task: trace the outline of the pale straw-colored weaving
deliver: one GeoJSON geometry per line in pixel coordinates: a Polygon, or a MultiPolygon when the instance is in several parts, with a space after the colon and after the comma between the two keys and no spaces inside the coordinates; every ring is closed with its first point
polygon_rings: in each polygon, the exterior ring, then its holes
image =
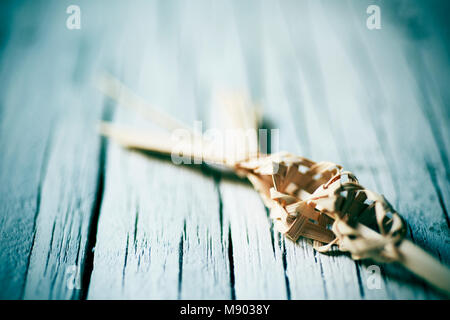
{"type": "MultiPolygon", "coordinates": [[[[450,272],[447,267],[405,238],[406,232],[406,223],[384,197],[363,187],[352,173],[331,162],[316,162],[285,152],[266,155],[259,151],[256,135],[249,135],[244,142],[238,141],[245,151],[232,155],[216,153],[209,142],[203,141],[203,148],[197,149],[192,147],[195,141],[176,146],[182,153],[202,158],[210,163],[218,163],[235,171],[238,175],[247,177],[260,195],[266,207],[270,208],[270,216],[277,230],[291,240],[296,241],[301,237],[311,239],[316,250],[324,253],[335,249],[350,253],[353,259],[371,259],[381,262],[398,262],[446,294],[450,296],[450,272]]],[[[120,104],[130,107],[170,130],[187,127],[171,117],[152,108],[118,81],[110,76],[101,77],[99,88],[107,95],[117,100],[120,104]]],[[[170,154],[175,146],[169,138],[158,133],[143,132],[104,122],[101,126],[102,134],[111,137],[126,147],[170,154]]],[[[223,124],[237,128],[257,128],[259,114],[248,108],[248,100],[234,96],[220,98],[223,113],[221,117],[223,124]]]]}

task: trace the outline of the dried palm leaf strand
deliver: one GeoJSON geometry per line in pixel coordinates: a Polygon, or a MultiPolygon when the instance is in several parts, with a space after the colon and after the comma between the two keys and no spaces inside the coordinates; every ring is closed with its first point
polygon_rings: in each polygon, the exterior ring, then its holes
{"type": "MultiPolygon", "coordinates": [[[[293,241],[303,237],[313,240],[314,248],[320,252],[329,252],[335,244],[339,250],[350,252],[353,259],[371,259],[383,262],[398,262],[450,296],[450,273],[449,269],[423,250],[405,239],[406,229],[404,220],[393,209],[385,198],[361,186],[356,178],[351,172],[343,171],[342,167],[330,162],[317,162],[285,152],[268,155],[260,154],[255,148],[256,142],[250,137],[246,142],[249,153],[239,159],[221,156],[211,151],[211,145],[198,151],[190,145],[193,141],[188,141],[181,151],[187,156],[200,157],[209,162],[221,164],[234,170],[238,175],[247,177],[261,196],[264,203],[270,210],[270,215],[277,230],[293,241]]],[[[168,154],[173,150],[173,144],[169,136],[158,136],[153,133],[144,134],[103,122],[101,129],[102,133],[116,140],[126,147],[168,154]]],[[[240,115],[245,114],[243,102],[235,99],[225,103],[224,105],[236,127],[248,128],[256,125],[255,114],[244,120],[240,115]]],[[[121,91],[126,93],[125,98],[112,91],[106,92],[121,103],[134,108],[143,113],[141,108],[136,108],[135,96],[115,79],[121,91]]],[[[173,130],[180,122],[153,108],[152,113],[156,116],[162,126],[173,130]]],[[[143,102],[138,100],[139,106],[142,107],[143,102]]],[[[208,145],[205,141],[199,142],[208,145]]]]}
{"type": "Polygon", "coordinates": [[[117,101],[118,104],[135,111],[137,113],[148,120],[158,124],[167,129],[172,130],[182,128],[191,131],[193,130],[191,128],[173,117],[165,113],[160,111],[155,107],[147,103],[144,99],[133,92],[119,80],[113,76],[107,73],[103,73],[97,77],[95,84],[98,89],[105,95],[117,101]]]}
{"type": "MultiPolygon", "coordinates": [[[[450,296],[450,274],[448,269],[431,256],[404,238],[406,228],[402,219],[392,209],[385,199],[359,185],[353,175],[347,172],[342,172],[340,167],[329,163],[315,163],[307,159],[283,153],[248,160],[231,166],[222,159],[209,157],[209,161],[214,161],[234,169],[240,176],[246,176],[260,194],[264,203],[268,207],[276,229],[290,239],[296,241],[300,236],[313,240],[315,249],[323,253],[330,251],[333,245],[338,246],[339,250],[350,252],[353,259],[361,259],[370,258],[377,261],[390,262],[398,262],[450,296]],[[298,171],[294,174],[292,169],[302,166],[309,168],[306,172],[298,171]],[[351,176],[351,182],[342,183],[341,177],[345,175],[351,176]],[[373,203],[364,203],[367,199],[373,203]],[[393,216],[388,218],[390,211],[393,216]],[[280,172],[274,171],[278,167],[280,172]],[[274,162],[267,161],[278,159],[274,162]]],[[[135,140],[133,134],[123,134],[129,132],[124,129],[118,130],[113,126],[102,133],[115,139],[126,147],[157,152],[170,155],[170,148],[159,140],[153,144],[146,140],[135,140]]],[[[191,149],[187,147],[184,152],[193,156],[206,156],[190,153],[191,149]]]]}
{"type": "Polygon", "coordinates": [[[309,160],[285,153],[268,156],[258,161],[252,160],[241,164],[253,177],[250,181],[257,184],[257,189],[271,211],[271,216],[277,229],[291,239],[295,241],[301,236],[314,240],[314,248],[320,252],[329,252],[334,244],[342,251],[350,252],[353,259],[371,259],[381,262],[398,262],[448,295],[450,294],[450,273],[448,268],[440,263],[430,255],[409,241],[405,239],[406,229],[405,222],[384,197],[364,188],[352,173],[343,171],[341,167],[330,163],[315,163],[309,160]],[[296,171],[292,174],[292,169],[307,164],[307,172],[296,171]],[[281,168],[272,172],[260,168],[281,168]],[[271,174],[272,182],[263,176],[271,174]],[[286,187],[293,184],[301,187],[286,187]],[[267,161],[272,161],[272,165],[268,166],[267,161]]]}

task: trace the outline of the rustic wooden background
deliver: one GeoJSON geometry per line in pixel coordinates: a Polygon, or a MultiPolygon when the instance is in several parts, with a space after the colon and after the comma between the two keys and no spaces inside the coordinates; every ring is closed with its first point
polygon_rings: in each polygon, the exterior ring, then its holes
{"type": "Polygon", "coordinates": [[[98,72],[109,71],[150,102],[189,124],[198,119],[210,124],[214,89],[243,90],[264,107],[264,118],[271,127],[280,129],[281,148],[312,159],[333,161],[354,172],[365,186],[384,194],[409,223],[409,236],[444,262],[450,264],[449,201],[449,153],[450,53],[446,1],[326,1],[274,0],[116,1],[71,0],[67,1],[1,1],[0,11],[0,298],[5,299],[192,299],[414,299],[443,298],[400,267],[381,265],[382,289],[372,290],[367,285],[369,263],[355,262],[346,256],[317,254],[309,241],[289,242],[273,231],[263,204],[250,185],[202,169],[194,170],[121,148],[97,135],[97,124],[103,119],[145,127],[151,125],[102,96],[92,85],[98,72]],[[376,3],[381,7],[382,30],[366,29],[367,5],[376,3]],[[72,3],[81,7],[81,30],[66,29],[66,7],[72,3]]]}

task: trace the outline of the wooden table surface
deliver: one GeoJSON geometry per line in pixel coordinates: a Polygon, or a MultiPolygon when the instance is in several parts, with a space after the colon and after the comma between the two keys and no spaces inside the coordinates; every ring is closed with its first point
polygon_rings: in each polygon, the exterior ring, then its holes
{"type": "Polygon", "coordinates": [[[287,241],[274,231],[260,198],[250,185],[198,167],[194,169],[126,150],[98,135],[97,126],[101,119],[145,128],[153,126],[131,111],[119,107],[96,90],[92,82],[100,72],[109,71],[152,104],[190,124],[199,119],[208,125],[214,106],[212,96],[216,90],[241,90],[262,106],[266,122],[280,130],[280,148],[315,160],[330,160],[355,173],[363,185],[384,195],[409,223],[409,238],[449,265],[450,259],[449,205],[450,201],[449,166],[450,41],[444,1],[275,1],[271,0],[119,1],[72,0],[68,1],[1,1],[0,13],[0,299],[416,299],[443,298],[427,285],[396,265],[380,264],[382,280],[380,290],[368,286],[372,262],[356,262],[345,255],[325,255],[315,252],[309,240],[287,241]],[[370,30],[366,27],[367,7],[374,2],[381,7],[382,29],[370,30]],[[81,8],[81,30],[66,29],[67,7],[76,3],[81,8]]]}

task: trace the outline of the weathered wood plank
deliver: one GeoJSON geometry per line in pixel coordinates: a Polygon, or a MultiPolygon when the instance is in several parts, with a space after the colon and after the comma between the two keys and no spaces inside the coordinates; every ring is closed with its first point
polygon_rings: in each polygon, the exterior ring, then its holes
{"type": "MultiPolygon", "coordinates": [[[[124,150],[112,143],[108,148],[108,157],[104,198],[99,221],[97,241],[95,249],[94,266],[88,295],[89,299],[107,298],[184,299],[227,299],[231,297],[226,231],[222,230],[219,195],[213,177],[203,175],[198,165],[176,166],[169,161],[162,161],[124,150]]],[[[130,8],[129,19],[123,21],[124,30],[116,35],[120,41],[125,41],[125,48],[115,48],[121,51],[117,64],[123,65],[122,76],[133,88],[153,103],[164,107],[165,111],[190,124],[196,119],[196,103],[192,85],[195,79],[190,66],[190,48],[184,34],[193,32],[187,24],[189,17],[183,16],[182,6],[165,2],[154,3],[142,2],[139,7],[130,8]],[[128,51],[139,52],[137,57],[130,57],[128,51]],[[127,37],[130,33],[135,34],[133,38],[127,37]],[[138,80],[135,71],[140,73],[138,80]]],[[[127,110],[119,110],[114,121],[143,124],[127,110]]]]}
{"type": "MultiPolygon", "coordinates": [[[[178,167],[170,162],[123,149],[111,142],[104,153],[94,125],[103,117],[108,117],[108,104],[91,86],[92,77],[102,70],[110,71],[151,102],[191,125],[195,119],[214,127],[209,119],[215,106],[214,93],[217,89],[248,91],[254,101],[262,103],[267,124],[280,130],[280,148],[318,160],[331,160],[354,172],[365,186],[384,194],[408,221],[412,239],[449,264],[449,189],[448,48],[443,30],[432,20],[439,7],[412,3],[411,10],[420,16],[403,17],[399,5],[381,1],[383,30],[370,31],[365,27],[366,9],[371,2],[261,1],[204,2],[137,1],[131,6],[122,1],[110,2],[106,13],[100,2],[79,1],[83,16],[81,31],[68,31],[64,26],[66,2],[29,2],[8,8],[12,15],[0,58],[0,235],[0,298],[76,299],[81,298],[260,299],[441,298],[434,291],[398,267],[380,264],[383,278],[381,290],[370,290],[367,286],[369,263],[354,263],[349,257],[317,255],[310,242],[304,239],[295,244],[282,238],[273,230],[262,203],[250,185],[192,165],[178,167]],[[85,276],[79,285],[76,272],[85,276]]],[[[153,126],[128,110],[117,109],[113,120],[143,127],[153,126]]]]}
{"type": "MultiPolygon", "coordinates": [[[[41,185],[45,175],[46,163],[48,155],[51,117],[51,112],[41,112],[42,105],[45,101],[38,88],[33,85],[40,80],[40,76],[47,67],[43,64],[35,66],[35,58],[29,51],[37,46],[32,37],[21,39],[20,34],[30,28],[44,17],[37,11],[34,16],[23,12],[11,16],[11,23],[22,19],[28,22],[11,32],[8,44],[2,56],[2,99],[0,144],[2,152],[0,166],[1,183],[0,196],[1,213],[0,283],[2,284],[1,297],[9,299],[21,298],[28,266],[29,256],[33,241],[35,218],[39,209],[41,185]],[[27,95],[23,95],[24,88],[29,88],[27,95]],[[29,73],[30,69],[35,70],[34,76],[29,73]],[[34,125],[35,121],[43,125],[34,125]],[[17,58],[22,59],[18,64],[17,58]]],[[[40,34],[36,28],[34,35],[40,34]]]]}
{"type": "Polygon", "coordinates": [[[2,95],[1,160],[1,240],[1,294],[3,298],[63,299],[80,298],[81,283],[72,282],[70,271],[75,281],[83,269],[87,250],[89,225],[95,206],[98,175],[98,161],[100,141],[95,131],[95,125],[100,117],[102,107],[100,95],[92,94],[88,76],[78,69],[85,59],[95,59],[82,45],[88,36],[84,33],[72,33],[65,28],[64,19],[60,20],[54,17],[64,17],[66,7],[61,3],[50,3],[26,2],[17,8],[11,35],[2,65],[9,65],[2,71],[10,72],[7,89],[2,95]]]}
{"type": "MultiPolygon", "coordinates": [[[[320,60],[328,80],[327,92],[336,107],[332,111],[339,124],[347,121],[345,115],[351,115],[352,119],[343,131],[349,149],[351,140],[358,144],[347,153],[351,156],[348,167],[362,179],[373,175],[372,181],[363,182],[370,188],[376,188],[377,184],[383,185],[388,198],[398,200],[397,208],[409,221],[414,238],[421,233],[417,221],[407,213],[408,209],[402,209],[402,202],[423,212],[428,223],[444,223],[437,201],[421,201],[421,209],[413,198],[417,199],[417,195],[428,194],[427,198],[435,196],[433,188],[425,171],[414,178],[420,186],[415,197],[408,197],[407,193],[416,187],[410,182],[411,169],[407,170],[408,174],[402,175],[402,167],[415,162],[416,172],[423,166],[423,158],[416,156],[415,144],[411,144],[411,149],[405,148],[406,133],[396,130],[399,126],[383,127],[387,122],[385,118],[374,118],[379,114],[389,113],[386,109],[397,111],[389,114],[390,119],[396,121],[403,120],[409,122],[415,117],[409,113],[405,117],[405,109],[391,108],[385,107],[389,100],[382,100],[383,92],[378,92],[372,76],[376,73],[370,62],[364,59],[366,51],[359,47],[358,42],[367,40],[369,32],[357,14],[367,7],[360,3],[361,7],[347,20],[353,24],[344,24],[340,17],[351,11],[347,6],[331,5],[327,7],[340,14],[332,14],[322,6],[317,6],[315,13],[315,24],[318,31],[315,37],[322,45],[320,60]],[[397,197],[391,196],[393,188],[386,186],[385,180],[390,171],[392,167],[395,174],[390,183],[395,189],[397,197]],[[362,177],[352,166],[365,164],[371,169],[362,177]],[[400,140],[392,148],[386,132],[393,132],[400,140]],[[333,58],[327,56],[328,51],[333,53],[333,58]],[[400,160],[396,167],[392,164],[400,160]],[[371,123],[371,127],[363,124],[371,123]]],[[[381,60],[379,50],[386,52],[386,47],[390,49],[389,55],[399,57],[394,67],[384,68],[379,72],[398,86],[402,84],[403,93],[410,92],[409,96],[414,96],[413,86],[404,89],[405,79],[410,79],[408,70],[399,67],[407,61],[401,49],[393,44],[399,42],[399,35],[392,29],[391,32],[379,35],[383,40],[383,46],[374,46],[368,51],[372,54],[373,64],[380,70],[381,60]]],[[[407,289],[398,287],[398,281],[389,281],[387,288],[390,298],[405,297],[414,298],[427,297],[429,289],[421,290],[422,283],[406,278],[402,279],[410,285],[407,289]]],[[[437,249],[445,250],[445,244],[432,240],[439,233],[427,235],[427,242],[437,249]]],[[[367,298],[382,297],[381,291],[365,290],[367,298]]],[[[427,151],[424,147],[425,153],[437,154],[435,149],[427,151]]],[[[424,136],[422,141],[432,141],[431,137],[424,136]]],[[[396,89],[397,98],[400,90],[396,89]]],[[[420,116],[420,112],[412,113],[420,116]]],[[[365,274],[363,267],[361,274],[365,274]]],[[[423,123],[420,119],[417,123],[423,123]]]]}
{"type": "MultiPolygon", "coordinates": [[[[347,81],[340,85],[336,80],[323,77],[319,78],[314,71],[344,74],[351,64],[345,57],[339,44],[310,40],[300,46],[296,41],[293,45],[294,58],[290,52],[276,52],[272,57],[275,70],[289,71],[289,67],[279,66],[279,56],[296,65],[295,53],[303,52],[299,65],[307,73],[301,75],[300,82],[305,102],[304,110],[298,110],[291,102],[296,100],[295,88],[289,87],[289,83],[293,86],[298,80],[292,80],[292,75],[288,73],[288,80],[281,80],[281,86],[286,85],[287,89],[281,87],[276,78],[268,84],[269,95],[276,105],[277,117],[284,112],[288,118],[289,113],[304,115],[305,119],[327,119],[331,131],[324,130],[320,126],[308,127],[308,120],[302,122],[307,128],[297,135],[300,137],[320,135],[331,150],[323,149],[315,151],[311,142],[306,139],[298,141],[298,149],[308,156],[316,153],[326,159],[335,157],[334,161],[344,164],[348,168],[357,168],[359,177],[375,190],[380,178],[373,168],[385,168],[384,172],[388,172],[388,167],[380,151],[378,137],[376,133],[377,128],[367,128],[363,126],[350,126],[351,119],[346,118],[346,114],[351,114],[357,119],[365,120],[365,114],[358,109],[356,102],[362,97],[349,94],[349,85],[357,79],[355,74],[346,75],[347,81]],[[333,60],[327,64],[327,54],[323,54],[323,47],[340,54],[336,60],[346,63],[337,68],[333,60]],[[306,49],[308,43],[319,47],[319,62],[315,61],[314,54],[309,54],[306,49]],[[358,136],[363,143],[358,144],[359,149],[349,144],[358,136]],[[313,105],[320,105],[319,110],[311,111],[313,105]],[[339,101],[339,111],[335,109],[334,101],[339,101]],[[327,88],[325,95],[321,96],[320,91],[327,88]],[[340,126],[333,123],[331,119],[337,119],[340,126]],[[367,158],[367,154],[378,155],[377,157],[367,158]],[[288,97],[283,104],[284,93],[288,97]],[[316,63],[316,67],[307,63],[316,63]],[[362,150],[361,145],[367,145],[362,150]]],[[[346,288],[345,298],[353,298],[420,297],[424,295],[420,288],[402,290],[392,289],[389,280],[385,278],[386,287],[374,293],[363,289],[364,283],[367,279],[364,266],[354,263],[346,257],[329,257],[316,255],[309,246],[305,246],[306,242],[301,242],[304,248],[288,243],[284,263],[287,267],[288,282],[291,288],[279,288],[280,296],[289,291],[293,297],[321,297],[336,298],[343,297],[342,288],[346,288]],[[304,266],[306,261],[310,268],[308,273],[300,273],[293,266],[304,266]],[[315,287],[314,294],[306,296],[305,289],[315,287]],[[306,257],[300,253],[310,250],[306,257]],[[343,273],[347,277],[341,278],[336,276],[343,273]],[[302,278],[297,276],[303,274],[302,278]]],[[[221,26],[213,29],[216,35],[227,30],[221,38],[225,43],[221,48],[226,48],[227,55],[220,67],[213,68],[212,83],[217,87],[229,86],[234,87],[239,86],[246,87],[245,77],[242,73],[243,64],[237,52],[236,39],[234,27],[219,20],[221,26]],[[223,70],[238,70],[233,75],[223,70]]],[[[236,297],[246,297],[257,291],[254,287],[261,284],[267,286],[263,280],[251,286],[239,274],[248,261],[255,261],[252,257],[253,251],[246,252],[241,256],[236,251],[236,245],[233,245],[233,276],[236,297]]],[[[227,182],[221,182],[221,188],[224,214],[226,218],[230,213],[230,224],[233,229],[235,210],[227,210],[236,198],[235,192],[237,186],[228,188],[227,182]]],[[[244,221],[235,224],[236,231],[231,231],[231,242],[235,238],[239,243],[237,251],[247,248],[241,235],[252,232],[241,228],[249,224],[244,221]]],[[[284,261],[280,254],[281,247],[273,246],[274,260],[265,266],[274,265],[275,275],[282,276],[279,266],[284,261]]],[[[321,34],[336,35],[331,30],[315,23],[315,39],[321,34]]],[[[279,127],[293,129],[297,126],[284,119],[279,127]]],[[[254,256],[266,259],[271,255],[265,255],[267,244],[262,251],[254,256]]],[[[265,279],[265,270],[255,269],[259,279],[265,279]]],[[[314,16],[324,15],[315,7],[314,16]]],[[[218,6],[220,12],[227,12],[227,7],[218,6]]],[[[213,62],[201,60],[210,67],[213,62]]],[[[217,54],[217,47],[213,47],[210,51],[217,54]]],[[[292,23],[293,19],[288,17],[288,26],[292,23]]],[[[310,21],[306,20],[306,26],[311,28],[310,21]]],[[[388,192],[394,193],[395,189],[387,188],[388,192]]],[[[306,34],[302,40],[311,39],[306,34]]],[[[319,20],[326,25],[324,17],[319,20]]],[[[274,79],[274,74],[270,73],[270,79],[274,79]]],[[[250,211],[262,212],[255,208],[250,211]]],[[[269,13],[277,12],[270,9],[269,13]]],[[[287,43],[280,47],[284,49],[287,43]]],[[[302,30],[301,26],[295,30],[302,30]]],[[[257,90],[253,90],[254,95],[257,90]]]]}
{"type": "MultiPolygon", "coordinates": [[[[358,77],[365,80],[361,93],[366,92],[370,99],[366,103],[368,116],[371,117],[375,133],[383,143],[380,147],[392,169],[392,176],[396,183],[397,192],[396,207],[408,221],[413,239],[448,264],[448,242],[449,230],[446,222],[445,207],[439,204],[439,195],[429,171],[430,161],[436,166],[439,178],[445,178],[445,163],[440,162],[440,145],[436,142],[432,127],[430,128],[423,109],[431,108],[421,97],[421,93],[417,91],[417,71],[421,64],[420,60],[412,63],[407,55],[411,45],[418,51],[428,51],[418,38],[407,40],[408,47],[403,46],[405,35],[401,32],[406,23],[416,23],[409,21],[399,21],[395,15],[393,19],[385,19],[386,30],[395,29],[386,34],[371,34],[366,28],[354,27],[362,34],[361,39],[364,45],[360,46],[358,42],[352,42],[359,53],[357,60],[352,53],[356,71],[360,70],[364,64],[368,71],[363,76],[360,72],[358,77]],[[381,44],[393,49],[387,58],[380,59],[381,53],[377,54],[381,44]],[[377,107],[382,109],[377,112],[377,107]]],[[[421,283],[413,280],[410,285],[412,296],[420,291],[413,288],[421,283]]],[[[426,286],[425,291],[428,297],[436,297],[434,292],[426,286]]],[[[419,77],[429,83],[427,73],[423,72],[419,77]]],[[[394,291],[394,295],[401,295],[407,290],[394,291]]],[[[420,4],[412,9],[420,9],[420,4]]],[[[379,175],[379,180],[383,181],[383,176],[379,175]]],[[[437,38],[430,41],[439,42],[437,38]]],[[[389,11],[395,12],[395,7],[389,11]]],[[[350,43],[348,38],[344,43],[350,43]]]]}
{"type": "MultiPolygon", "coordinates": [[[[235,183],[223,178],[220,182],[220,189],[222,197],[224,218],[230,226],[234,277],[235,299],[285,299],[289,297],[289,285],[286,281],[281,244],[275,237],[267,213],[259,196],[249,184],[235,183]]],[[[252,95],[257,102],[259,91],[258,76],[255,74],[260,53],[249,35],[258,32],[258,4],[254,2],[243,4],[239,2],[229,3],[224,2],[215,4],[213,13],[216,18],[214,22],[215,32],[209,34],[210,42],[220,38],[220,51],[210,51],[211,58],[221,62],[212,66],[212,74],[208,81],[214,84],[214,88],[231,92],[239,92],[252,95]]],[[[220,119],[210,120],[210,125],[214,127],[220,119]]],[[[212,107],[220,107],[212,101],[212,107]]]]}
{"type": "MultiPolygon", "coordinates": [[[[278,55],[275,61],[286,61],[290,67],[276,66],[273,70],[285,70],[291,78],[283,83],[284,89],[291,102],[297,102],[296,89],[302,94],[301,107],[294,106],[292,113],[298,116],[297,126],[301,140],[300,144],[306,156],[310,151],[313,155],[318,146],[313,147],[313,138],[319,136],[328,149],[333,144],[338,145],[337,150],[332,149],[325,159],[331,159],[354,171],[365,184],[375,190],[379,180],[379,172],[374,173],[375,169],[388,168],[383,157],[379,157],[378,137],[377,133],[357,124],[367,122],[367,116],[359,111],[360,107],[355,105],[356,101],[362,106],[367,105],[366,97],[353,93],[348,85],[354,82],[354,87],[358,86],[353,78],[352,71],[357,57],[353,56],[352,62],[346,60],[346,56],[338,54],[342,51],[341,43],[333,40],[347,34],[349,41],[344,43],[344,47],[351,48],[350,38],[355,43],[354,31],[344,21],[355,19],[350,15],[348,20],[346,6],[332,6],[322,7],[312,3],[306,7],[299,8],[298,3],[289,4],[285,2],[280,7],[285,7],[287,25],[290,30],[294,50],[299,57],[300,75],[295,75],[296,62],[286,53],[278,55]],[[334,142],[325,136],[327,121],[332,133],[336,138],[334,142]],[[309,10],[314,17],[314,24],[304,16],[309,10]],[[310,109],[319,115],[309,120],[310,109]],[[330,158],[340,154],[341,161],[330,158]],[[301,11],[303,19],[297,19],[301,11]],[[335,30],[334,26],[339,26],[337,35],[335,30]],[[355,146],[351,146],[353,141],[357,141],[355,146]],[[320,73],[324,75],[320,81],[320,73]],[[308,40],[311,36],[315,40],[308,40]],[[317,53],[313,52],[317,47],[317,53]],[[299,82],[297,78],[304,80],[299,82]],[[301,128],[306,125],[307,129],[301,128]],[[328,28],[332,23],[333,27],[328,28]],[[315,32],[310,36],[311,31],[315,32]]],[[[410,287],[395,293],[389,286],[383,290],[369,291],[364,289],[367,276],[365,269],[359,265],[356,271],[361,297],[371,298],[404,297],[427,297],[420,282],[409,282],[410,287]]],[[[269,50],[274,47],[286,47],[287,40],[280,39],[279,35],[284,33],[277,31],[277,37],[271,38],[269,50]]],[[[336,286],[336,271],[332,271],[328,284],[333,292],[333,287],[342,288],[342,284],[336,286]]],[[[291,280],[291,290],[295,297],[295,282],[291,280]]],[[[365,65],[357,65],[358,71],[364,73],[365,65]]],[[[348,265],[343,269],[353,272],[354,267],[348,265]]],[[[280,79],[276,79],[268,87],[273,88],[280,79]]],[[[271,8],[268,12],[272,18],[276,9],[271,8]]],[[[340,288],[340,292],[334,291],[337,297],[343,294],[340,288]]],[[[434,193],[432,188],[428,187],[428,192],[434,193]]],[[[273,79],[274,74],[270,74],[267,78],[273,79]]],[[[352,54],[357,55],[360,51],[353,51],[352,54]]],[[[324,148],[320,148],[322,157],[324,148]]],[[[327,296],[334,296],[326,291],[327,296]]],[[[365,80],[358,79],[362,84],[365,80]]],[[[273,25],[268,28],[273,31],[273,25]]],[[[276,109],[279,114],[281,108],[276,109]]],[[[290,262],[288,258],[288,271],[290,262]]],[[[288,273],[290,278],[293,273],[288,273]]],[[[285,125],[280,127],[289,128],[285,125]]]]}
{"type": "MultiPolygon", "coordinates": [[[[272,1],[265,8],[265,21],[271,16],[271,22],[265,30],[266,40],[264,50],[266,58],[266,84],[264,88],[266,95],[265,99],[268,116],[275,127],[280,129],[280,148],[318,160],[327,160],[340,162],[338,145],[332,137],[337,128],[330,122],[326,110],[325,94],[316,95],[321,89],[320,69],[315,58],[313,42],[307,33],[311,32],[311,24],[307,18],[308,7],[292,2],[290,7],[286,2],[279,5],[272,1]],[[302,19],[293,18],[301,13],[302,19]],[[316,137],[321,139],[319,145],[316,141],[316,137]],[[289,25],[296,22],[295,26],[289,25]]],[[[327,298],[360,298],[360,290],[354,262],[345,257],[333,257],[317,254],[312,248],[310,241],[302,239],[296,244],[286,240],[287,275],[289,280],[292,299],[310,298],[314,299],[327,298]]]]}

